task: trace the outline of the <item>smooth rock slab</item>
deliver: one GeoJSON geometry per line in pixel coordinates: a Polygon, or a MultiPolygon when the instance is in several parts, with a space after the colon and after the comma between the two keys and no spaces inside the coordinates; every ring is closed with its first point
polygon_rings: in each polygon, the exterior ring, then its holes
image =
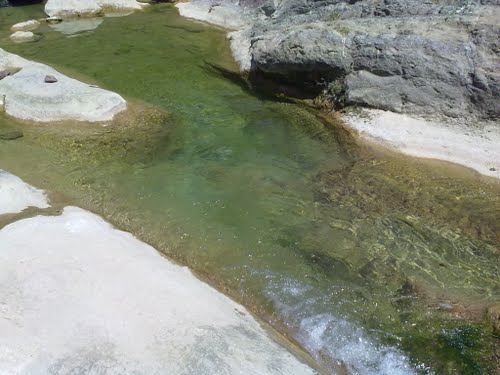
{"type": "MultiPolygon", "coordinates": [[[[0,169],[0,215],[11,213],[18,213],[29,207],[45,208],[49,207],[48,201],[45,192],[26,183],[16,176],[0,169]]],[[[0,296],[0,327],[2,324],[1,322],[4,317],[2,314],[2,300],[0,296]]],[[[2,355],[1,348],[0,350],[0,359],[2,355]]]]}
{"type": "Polygon", "coordinates": [[[29,20],[27,21],[18,23],[12,26],[11,29],[13,31],[32,31],[36,29],[40,26],[40,22],[36,20],[29,20]]]}
{"type": "Polygon", "coordinates": [[[59,217],[37,217],[16,222],[0,230],[0,352],[0,374],[30,375],[35,374],[77,374],[121,375],[130,374],[165,375],[311,375],[316,373],[273,341],[244,308],[194,277],[188,269],[175,265],[164,258],[151,247],[139,241],[130,234],[117,230],[97,216],[77,208],[69,207],[59,217]]]}
{"type": "Polygon", "coordinates": [[[36,36],[30,31],[15,31],[10,37],[10,38],[13,42],[18,43],[31,42],[36,40],[36,36]]]}
{"type": "Polygon", "coordinates": [[[5,96],[4,110],[7,114],[20,119],[41,122],[47,122],[67,120],[71,120],[95,122],[111,120],[115,114],[126,109],[126,101],[118,94],[91,86],[63,75],[52,68],[46,65],[30,61],[0,49],[0,70],[12,69],[16,68],[21,70],[11,76],[6,77],[0,81],[0,97],[5,96]],[[47,75],[57,76],[58,82],[48,85],[43,82],[47,75]]]}
{"type": "Polygon", "coordinates": [[[140,3],[134,0],[48,0],[45,6],[45,13],[52,17],[56,17],[69,18],[83,16],[96,16],[101,15],[108,10],[111,11],[139,10],[148,5],[146,4],[140,3]]]}
{"type": "Polygon", "coordinates": [[[476,122],[468,126],[461,122],[450,122],[420,118],[413,116],[386,111],[371,109],[365,109],[360,114],[348,114],[343,117],[347,125],[358,132],[361,137],[383,144],[411,156],[434,159],[443,160],[462,165],[475,170],[482,174],[500,179],[500,130],[496,124],[486,122],[482,123],[476,122]]]}

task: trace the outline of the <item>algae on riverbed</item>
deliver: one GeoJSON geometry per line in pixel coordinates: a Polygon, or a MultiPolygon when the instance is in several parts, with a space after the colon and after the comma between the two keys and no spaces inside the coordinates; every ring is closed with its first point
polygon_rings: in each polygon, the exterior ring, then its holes
{"type": "MultiPolygon", "coordinates": [[[[330,131],[311,113],[296,105],[262,100],[250,94],[247,89],[218,75],[210,66],[219,65],[229,70],[235,69],[222,31],[181,19],[170,6],[161,6],[123,18],[107,19],[94,31],[68,37],[47,28],[41,28],[42,39],[31,45],[14,45],[2,38],[6,50],[45,63],[86,81],[92,80],[135,101],[145,101],[158,108],[138,111],[122,129],[118,123],[106,127],[17,124],[3,116],[3,121],[22,129],[24,137],[14,141],[0,141],[0,166],[47,190],[59,192],[73,204],[94,211],[121,228],[130,231],[173,258],[184,263],[285,332],[325,365],[340,360],[364,373],[376,373],[385,367],[397,372],[399,353],[377,342],[405,350],[415,364],[423,363],[440,374],[479,374],[498,369],[498,340],[491,335],[491,328],[480,321],[485,307],[500,303],[498,259],[500,189],[496,183],[477,182],[473,173],[454,174],[438,165],[415,162],[403,156],[376,155],[338,143],[336,129],[330,131]],[[349,349],[358,345],[360,353],[349,349]]],[[[21,18],[13,9],[1,10],[0,38],[8,35],[8,26],[21,18]]]]}

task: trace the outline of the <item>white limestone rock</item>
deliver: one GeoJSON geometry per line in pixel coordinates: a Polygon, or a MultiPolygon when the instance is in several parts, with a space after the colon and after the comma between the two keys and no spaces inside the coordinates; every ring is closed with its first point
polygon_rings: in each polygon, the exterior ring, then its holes
{"type": "Polygon", "coordinates": [[[48,16],[53,17],[69,18],[74,17],[78,17],[79,15],[90,16],[95,16],[99,15],[102,11],[102,9],[96,0],[47,0],[45,7],[45,12],[48,16]]]}
{"type": "Polygon", "coordinates": [[[14,374],[18,375],[88,373],[106,375],[128,374],[255,375],[312,375],[317,373],[298,360],[271,338],[244,308],[193,276],[188,269],[171,263],[151,247],[127,233],[117,230],[97,216],[77,208],[66,208],[63,215],[55,217],[40,216],[15,222],[0,230],[0,355],[0,374],[14,374]]]}
{"type": "Polygon", "coordinates": [[[11,28],[11,30],[15,32],[18,31],[32,31],[36,29],[40,26],[40,22],[36,20],[29,20],[27,21],[14,24],[11,28]]]}
{"type": "Polygon", "coordinates": [[[45,7],[45,13],[52,17],[70,18],[84,16],[94,17],[99,15],[103,15],[106,11],[116,11],[139,10],[146,6],[148,4],[140,3],[134,0],[47,0],[45,7]]]}
{"type": "Polygon", "coordinates": [[[36,40],[36,36],[30,31],[15,31],[10,37],[10,38],[13,42],[18,43],[31,42],[36,40]]]}
{"type": "Polygon", "coordinates": [[[95,122],[109,121],[118,113],[126,109],[126,101],[118,94],[91,86],[66,76],[47,65],[30,61],[0,49],[0,71],[6,69],[20,69],[17,73],[0,80],[0,97],[5,96],[4,110],[9,115],[19,119],[40,122],[48,122],[68,120],[95,122]],[[43,81],[48,74],[57,78],[58,82],[49,84],[43,81]]]}
{"type": "Polygon", "coordinates": [[[243,10],[236,5],[232,6],[228,4],[224,4],[224,6],[214,5],[211,2],[207,1],[205,2],[180,2],[175,5],[178,9],[181,16],[213,24],[229,29],[240,30],[251,25],[251,19],[245,16],[243,10]]]}
{"type": "Polygon", "coordinates": [[[476,121],[470,124],[463,120],[445,119],[427,119],[409,115],[374,109],[364,109],[359,113],[349,113],[342,117],[348,127],[355,130],[362,138],[387,146],[408,155],[423,158],[442,160],[462,165],[475,170],[484,175],[500,178],[500,130],[495,122],[484,122],[476,121]]]}
{"type": "Polygon", "coordinates": [[[45,208],[50,207],[48,200],[44,191],[33,187],[26,183],[16,176],[0,169],[0,215],[11,213],[18,213],[29,207],[45,208]]]}

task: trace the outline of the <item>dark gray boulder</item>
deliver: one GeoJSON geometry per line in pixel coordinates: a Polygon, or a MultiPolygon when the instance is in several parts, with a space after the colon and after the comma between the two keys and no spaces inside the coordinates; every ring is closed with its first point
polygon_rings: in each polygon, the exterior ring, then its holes
{"type": "Polygon", "coordinates": [[[342,87],[342,105],[356,105],[417,114],[440,114],[455,117],[470,117],[497,119],[500,113],[500,0],[301,0],[263,1],[242,0],[238,3],[255,22],[245,33],[250,45],[250,76],[256,88],[266,84],[266,88],[312,98],[322,93],[326,87],[342,87]]]}

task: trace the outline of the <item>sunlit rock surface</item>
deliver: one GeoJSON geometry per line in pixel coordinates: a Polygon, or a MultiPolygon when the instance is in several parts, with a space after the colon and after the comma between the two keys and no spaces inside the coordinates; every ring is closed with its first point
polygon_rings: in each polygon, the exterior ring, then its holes
{"type": "Polygon", "coordinates": [[[41,208],[45,208],[49,207],[47,198],[44,192],[27,184],[18,177],[0,169],[0,215],[10,213],[18,213],[31,206],[41,208]]]}
{"type": "Polygon", "coordinates": [[[97,216],[77,208],[69,207],[59,217],[37,217],[16,222],[5,227],[0,232],[0,302],[0,374],[154,374],[301,375],[316,373],[273,341],[252,317],[240,306],[197,279],[185,268],[172,264],[153,249],[127,233],[117,230],[97,216]]]}
{"type": "Polygon", "coordinates": [[[66,76],[47,65],[30,61],[0,49],[0,70],[11,70],[16,73],[0,80],[0,97],[4,96],[4,109],[7,114],[20,119],[41,122],[46,122],[68,120],[86,121],[95,122],[111,120],[115,114],[126,109],[126,102],[121,96],[115,93],[91,86],[66,76]],[[57,78],[58,82],[50,84],[43,81],[48,74],[57,78]]]}
{"type": "Polygon", "coordinates": [[[48,0],[45,6],[45,13],[50,16],[56,16],[66,18],[85,16],[94,16],[99,15],[108,10],[114,11],[139,10],[143,8],[147,4],[140,3],[134,0],[48,0]]]}

